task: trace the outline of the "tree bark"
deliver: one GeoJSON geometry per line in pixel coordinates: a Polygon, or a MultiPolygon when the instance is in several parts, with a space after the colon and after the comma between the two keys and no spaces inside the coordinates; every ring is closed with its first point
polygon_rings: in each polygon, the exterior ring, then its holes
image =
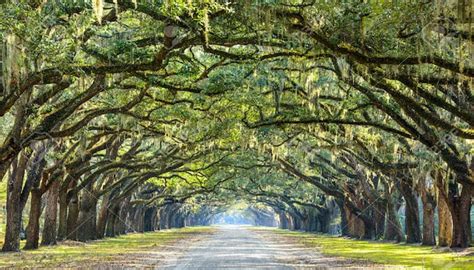
{"type": "Polygon", "coordinates": [[[41,209],[41,202],[42,194],[39,188],[35,188],[31,190],[30,212],[29,215],[29,224],[28,222],[26,237],[27,235],[26,244],[24,249],[37,249],[39,242],[40,221],[41,209]]]}
{"type": "Polygon", "coordinates": [[[107,220],[106,229],[106,236],[108,237],[112,237],[116,236],[115,225],[117,218],[118,220],[120,209],[119,204],[112,204],[109,209],[109,212],[107,220]]]}
{"type": "Polygon", "coordinates": [[[375,237],[375,222],[373,222],[362,219],[364,226],[364,233],[362,238],[364,239],[373,240],[375,237]]]}
{"type": "MultiPolygon", "coordinates": [[[[402,231],[401,225],[398,217],[396,204],[394,202],[393,193],[386,189],[386,215],[385,217],[386,221],[384,235],[384,240],[400,242],[404,240],[404,235],[402,231]]],[[[386,185],[386,188],[389,189],[388,185],[386,185]]]]}
{"type": "Polygon", "coordinates": [[[69,202],[67,206],[67,226],[66,233],[65,237],[70,240],[77,240],[78,228],[77,229],[78,224],[79,206],[78,200],[78,196],[76,192],[71,193],[73,194],[67,195],[72,197],[68,200],[69,202]]]}
{"type": "Polygon", "coordinates": [[[341,221],[340,228],[341,226],[341,236],[350,236],[349,229],[349,225],[348,223],[346,211],[344,207],[344,200],[342,199],[336,199],[336,202],[339,208],[341,221]]]}
{"type": "MultiPolygon", "coordinates": [[[[118,214],[117,218],[115,219],[114,230],[116,235],[120,235],[126,233],[129,226],[126,222],[127,221],[127,217],[129,213],[130,207],[129,209],[129,204],[131,197],[129,196],[121,202],[119,204],[119,208],[117,212],[118,214]]],[[[141,223],[143,224],[143,217],[142,215],[141,223]]]]}
{"type": "Polygon", "coordinates": [[[472,236],[471,233],[471,223],[470,218],[471,204],[473,188],[467,185],[463,185],[462,190],[460,196],[457,196],[455,192],[450,192],[450,202],[451,213],[453,221],[453,237],[451,245],[452,248],[466,248],[470,246],[472,236]]]}
{"type": "Polygon", "coordinates": [[[96,228],[97,235],[97,239],[102,239],[104,236],[107,222],[108,214],[109,200],[109,196],[108,194],[103,197],[98,215],[97,222],[97,230],[96,228]]]}
{"type": "Polygon", "coordinates": [[[374,207],[373,216],[374,214],[375,226],[375,239],[381,239],[383,236],[385,231],[386,211],[386,205],[380,202],[378,202],[372,207],[374,207]]]}
{"type": "Polygon", "coordinates": [[[67,225],[68,205],[67,190],[65,190],[61,189],[59,196],[59,212],[58,233],[58,237],[57,235],[58,240],[62,240],[66,239],[67,233],[67,225]]]}
{"type": "Polygon", "coordinates": [[[106,229],[105,232],[105,236],[108,237],[113,237],[115,236],[114,231],[114,226],[116,217],[112,211],[111,210],[107,219],[106,229]]]}
{"type": "Polygon", "coordinates": [[[435,213],[435,209],[434,204],[430,203],[429,203],[423,207],[423,236],[422,245],[432,246],[436,245],[435,230],[434,221],[435,213]]]}
{"type": "Polygon", "coordinates": [[[85,189],[82,193],[79,204],[79,214],[77,222],[77,239],[82,242],[85,242],[91,240],[95,240],[97,235],[96,228],[96,213],[97,201],[96,197],[92,192],[92,188],[90,187],[85,189]]]}
{"type": "Polygon", "coordinates": [[[401,193],[405,200],[405,215],[406,239],[406,243],[417,243],[421,242],[421,234],[419,216],[419,210],[417,198],[416,194],[410,182],[406,179],[401,179],[399,182],[399,189],[401,193]]]}
{"type": "Polygon", "coordinates": [[[364,234],[364,224],[356,215],[351,212],[349,208],[345,204],[344,208],[344,212],[346,216],[347,224],[348,237],[362,238],[364,234]]]}
{"type": "Polygon", "coordinates": [[[44,154],[46,154],[47,149],[47,145],[43,143],[44,149],[38,149],[38,155],[35,157],[37,164],[34,164],[34,171],[31,175],[29,172],[29,177],[32,177],[31,182],[31,192],[30,208],[29,219],[27,227],[26,238],[26,242],[25,249],[37,249],[39,242],[40,220],[41,213],[42,209],[41,204],[44,191],[40,188],[40,184],[44,176],[43,173],[47,162],[44,158],[44,154]]]}
{"type": "Polygon", "coordinates": [[[448,204],[445,197],[441,195],[440,190],[438,193],[438,230],[439,228],[438,237],[438,245],[443,247],[450,246],[452,241],[453,224],[452,223],[453,220],[450,212],[448,204]]]}
{"type": "Polygon", "coordinates": [[[430,191],[426,185],[424,177],[420,182],[420,188],[423,205],[423,234],[422,245],[432,246],[436,245],[435,230],[435,216],[436,202],[435,197],[430,191]]]}
{"type": "Polygon", "coordinates": [[[53,245],[57,244],[57,217],[59,188],[60,182],[56,180],[52,184],[49,191],[48,190],[47,203],[45,213],[44,225],[42,237],[41,245],[53,245]]]}
{"type": "Polygon", "coordinates": [[[325,209],[320,211],[320,215],[318,215],[319,227],[319,232],[324,233],[329,233],[330,216],[329,211],[330,210],[325,209]]]}
{"type": "Polygon", "coordinates": [[[23,153],[12,164],[12,171],[8,181],[7,190],[7,201],[6,208],[7,212],[6,221],[6,228],[3,248],[2,249],[3,252],[14,251],[19,251],[20,243],[21,217],[22,213],[21,200],[21,194],[25,169],[28,159],[23,153]]]}
{"type": "Polygon", "coordinates": [[[114,225],[116,217],[115,216],[111,210],[107,219],[107,222],[105,232],[105,236],[108,237],[114,237],[114,225]]]}
{"type": "Polygon", "coordinates": [[[284,229],[288,229],[288,219],[286,215],[287,214],[282,211],[280,211],[279,214],[279,228],[284,229]]]}
{"type": "Polygon", "coordinates": [[[144,231],[147,232],[154,231],[154,224],[153,226],[154,221],[154,217],[156,214],[155,208],[154,207],[150,207],[146,209],[144,215],[144,231]]]}
{"type": "Polygon", "coordinates": [[[160,229],[168,229],[168,221],[167,221],[169,216],[168,213],[169,205],[166,205],[160,209],[160,229]]]}

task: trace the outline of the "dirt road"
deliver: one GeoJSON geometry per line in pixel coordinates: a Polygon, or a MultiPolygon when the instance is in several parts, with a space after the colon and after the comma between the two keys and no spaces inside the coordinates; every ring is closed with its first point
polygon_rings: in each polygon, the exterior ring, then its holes
{"type": "Polygon", "coordinates": [[[178,270],[197,269],[337,269],[335,268],[344,269],[348,268],[355,269],[382,269],[382,267],[344,259],[327,257],[318,252],[313,249],[306,248],[299,244],[289,242],[285,239],[280,238],[270,232],[266,233],[257,233],[243,226],[223,226],[218,228],[217,232],[207,236],[199,241],[192,243],[189,248],[180,255],[173,258],[169,258],[157,269],[174,269],[178,270]]]}

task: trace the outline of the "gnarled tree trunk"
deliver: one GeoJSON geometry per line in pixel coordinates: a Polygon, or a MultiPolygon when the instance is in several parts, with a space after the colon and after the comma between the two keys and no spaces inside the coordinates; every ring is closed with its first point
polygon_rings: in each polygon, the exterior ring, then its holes
{"type": "Polygon", "coordinates": [[[123,200],[120,204],[120,207],[118,213],[118,217],[119,218],[115,219],[115,224],[114,229],[116,233],[116,235],[125,234],[126,234],[130,226],[127,223],[127,218],[129,214],[130,208],[130,204],[131,196],[129,196],[123,200]]]}
{"type": "MultiPolygon", "coordinates": [[[[396,204],[394,201],[393,194],[386,189],[386,215],[385,217],[386,221],[384,235],[384,240],[400,242],[404,240],[404,235],[402,231],[400,222],[398,216],[396,204]]],[[[388,188],[388,184],[386,187],[388,188]]]]}
{"type": "Polygon", "coordinates": [[[63,240],[66,238],[67,234],[67,225],[68,203],[67,192],[68,191],[60,189],[59,200],[59,212],[58,233],[58,237],[57,235],[58,240],[63,240]]]}
{"type": "Polygon", "coordinates": [[[413,188],[410,182],[406,179],[401,179],[399,182],[399,189],[401,193],[405,200],[405,216],[406,240],[407,243],[417,243],[421,242],[421,234],[419,216],[419,210],[417,198],[416,193],[413,188]]]}
{"type": "Polygon", "coordinates": [[[79,207],[78,196],[76,192],[73,193],[68,195],[72,198],[68,199],[69,202],[67,208],[67,224],[66,235],[65,237],[70,240],[77,240],[78,226],[79,207]]]}
{"type": "Polygon", "coordinates": [[[42,197],[45,191],[40,186],[42,179],[46,179],[46,175],[43,174],[47,162],[44,158],[44,154],[46,153],[47,148],[46,144],[42,146],[46,146],[39,152],[39,156],[36,157],[39,158],[38,163],[34,165],[35,171],[31,177],[33,177],[33,181],[31,183],[31,191],[30,210],[28,223],[27,227],[26,238],[26,242],[25,249],[37,249],[39,242],[40,219],[42,207],[41,208],[42,197]]]}
{"type": "Polygon", "coordinates": [[[59,188],[60,182],[56,180],[52,184],[48,192],[46,209],[45,210],[45,215],[43,232],[42,237],[41,245],[55,245],[57,242],[57,217],[59,188]]]}
{"type": "Polygon", "coordinates": [[[432,246],[436,245],[435,230],[435,215],[436,203],[435,196],[431,193],[430,189],[426,184],[424,177],[420,182],[421,196],[423,204],[423,235],[422,244],[425,245],[432,246]]]}
{"type": "Polygon", "coordinates": [[[111,237],[116,236],[115,224],[119,218],[120,210],[120,204],[116,203],[117,204],[112,204],[109,209],[109,214],[107,219],[106,230],[106,235],[107,237],[111,237]]]}
{"type": "Polygon", "coordinates": [[[96,195],[92,193],[92,189],[93,188],[89,187],[83,190],[79,203],[79,213],[77,223],[77,240],[84,242],[90,240],[95,240],[97,235],[96,228],[96,216],[97,200],[96,195]]]}
{"type": "Polygon", "coordinates": [[[453,237],[451,245],[452,248],[464,248],[469,247],[472,238],[471,231],[471,223],[470,218],[471,204],[473,189],[472,187],[467,185],[463,185],[459,196],[456,195],[457,192],[452,192],[451,188],[449,197],[450,201],[450,206],[453,223],[453,237]]]}
{"type": "Polygon", "coordinates": [[[100,239],[104,237],[107,222],[108,214],[109,200],[109,196],[108,194],[103,197],[98,215],[97,222],[97,226],[96,230],[97,234],[97,239],[100,239]]]}
{"type": "Polygon", "coordinates": [[[27,236],[26,243],[24,249],[37,249],[39,242],[39,234],[40,226],[39,222],[41,213],[41,202],[42,194],[39,188],[35,188],[31,190],[31,198],[30,205],[29,222],[26,231],[27,231],[26,236],[27,236]]]}
{"type": "Polygon", "coordinates": [[[339,208],[341,221],[340,228],[341,226],[341,236],[350,236],[348,227],[349,225],[348,223],[346,211],[344,207],[344,200],[342,199],[336,199],[336,202],[339,208]]]}
{"type": "Polygon", "coordinates": [[[7,212],[6,221],[7,221],[4,242],[2,251],[19,251],[20,243],[21,217],[22,213],[21,194],[25,169],[28,160],[26,155],[20,155],[12,164],[12,171],[8,180],[7,191],[7,201],[6,208],[7,212]]]}
{"type": "Polygon", "coordinates": [[[438,245],[443,247],[450,246],[452,241],[453,225],[452,223],[453,219],[452,219],[448,204],[445,197],[440,194],[440,191],[438,194],[438,245]]]}
{"type": "Polygon", "coordinates": [[[288,229],[288,219],[285,212],[281,211],[278,213],[279,217],[279,228],[284,229],[288,229]]]}
{"type": "Polygon", "coordinates": [[[154,218],[156,215],[156,208],[152,207],[150,207],[146,209],[144,215],[144,231],[147,232],[154,231],[154,218]]]}

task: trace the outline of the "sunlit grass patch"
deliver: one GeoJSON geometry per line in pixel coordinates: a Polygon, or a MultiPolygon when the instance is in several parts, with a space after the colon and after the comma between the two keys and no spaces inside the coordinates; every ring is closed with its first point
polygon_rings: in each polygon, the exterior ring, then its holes
{"type": "Polygon", "coordinates": [[[109,238],[102,240],[87,243],[67,242],[60,243],[59,245],[50,247],[40,247],[40,249],[31,251],[23,251],[19,253],[0,253],[0,267],[19,267],[23,268],[36,267],[47,267],[58,266],[65,263],[72,264],[87,261],[87,263],[112,261],[116,256],[130,253],[135,253],[143,251],[149,251],[154,248],[158,248],[171,243],[177,240],[181,239],[202,233],[210,233],[213,229],[209,227],[186,227],[188,228],[165,230],[157,232],[143,233],[136,233],[125,235],[115,238],[109,238]]]}
{"type": "Polygon", "coordinates": [[[441,251],[434,248],[415,245],[400,244],[372,241],[357,240],[318,234],[274,229],[273,231],[281,235],[302,239],[301,242],[310,247],[317,247],[324,254],[343,257],[368,260],[377,263],[392,265],[398,265],[416,268],[417,269],[474,269],[474,256],[467,254],[471,251],[459,253],[441,251]]]}

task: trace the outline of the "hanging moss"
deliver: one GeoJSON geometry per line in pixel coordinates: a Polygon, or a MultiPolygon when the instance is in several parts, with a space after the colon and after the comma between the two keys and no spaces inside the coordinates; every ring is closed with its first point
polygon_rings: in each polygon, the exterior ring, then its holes
{"type": "Polygon", "coordinates": [[[102,0],[93,0],[93,10],[99,24],[103,23],[102,22],[103,12],[104,5],[104,1],[102,0]]]}
{"type": "Polygon", "coordinates": [[[206,6],[203,11],[203,20],[204,32],[205,46],[208,46],[209,44],[209,39],[208,35],[209,31],[209,21],[208,10],[207,6],[206,6]]]}
{"type": "Polygon", "coordinates": [[[119,7],[118,0],[113,0],[115,11],[117,15],[118,18],[119,15],[119,7]]]}
{"type": "Polygon", "coordinates": [[[3,60],[3,81],[5,90],[7,94],[10,93],[11,88],[12,84],[19,83],[20,73],[20,64],[19,66],[20,52],[18,46],[17,37],[13,34],[7,34],[5,39],[2,58],[3,60]]]}

